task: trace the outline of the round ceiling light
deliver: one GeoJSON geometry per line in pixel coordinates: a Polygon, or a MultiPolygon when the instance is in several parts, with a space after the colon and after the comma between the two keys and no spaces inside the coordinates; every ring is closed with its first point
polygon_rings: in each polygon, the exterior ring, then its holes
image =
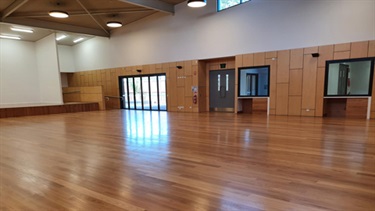
{"type": "Polygon", "coordinates": [[[108,23],[107,21],[107,26],[111,28],[117,28],[122,26],[122,23],[117,21],[109,21],[108,23]]]}
{"type": "Polygon", "coordinates": [[[67,12],[55,10],[53,10],[49,12],[49,14],[51,17],[58,18],[68,18],[69,16],[67,12]]]}
{"type": "Polygon", "coordinates": [[[204,7],[206,4],[206,0],[188,0],[187,6],[188,5],[190,7],[196,8],[200,7],[204,7]]]}

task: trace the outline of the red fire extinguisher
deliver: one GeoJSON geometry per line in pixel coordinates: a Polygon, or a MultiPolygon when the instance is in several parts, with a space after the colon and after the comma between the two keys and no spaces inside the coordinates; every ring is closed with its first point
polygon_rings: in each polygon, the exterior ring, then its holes
{"type": "Polygon", "coordinates": [[[193,99],[193,104],[197,104],[197,96],[198,95],[194,94],[193,99]]]}

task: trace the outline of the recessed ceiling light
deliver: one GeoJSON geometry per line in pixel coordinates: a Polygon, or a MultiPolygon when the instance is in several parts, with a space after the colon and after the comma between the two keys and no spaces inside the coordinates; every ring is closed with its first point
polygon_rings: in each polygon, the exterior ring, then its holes
{"type": "Polygon", "coordinates": [[[199,8],[197,7],[202,7],[206,5],[206,0],[188,0],[187,6],[188,5],[190,7],[199,8]]]}
{"type": "Polygon", "coordinates": [[[0,38],[11,39],[18,40],[22,39],[20,37],[11,35],[0,35],[0,38]]]}
{"type": "Polygon", "coordinates": [[[10,29],[13,31],[22,32],[29,33],[33,33],[33,30],[31,29],[21,28],[11,27],[10,29]]]}
{"type": "Polygon", "coordinates": [[[84,38],[80,37],[82,38],[79,38],[73,41],[75,43],[82,41],[84,38]]]}
{"type": "Polygon", "coordinates": [[[57,10],[53,10],[49,12],[49,14],[51,17],[60,18],[68,18],[69,16],[67,12],[57,10]]]}
{"type": "Polygon", "coordinates": [[[117,28],[122,26],[122,23],[117,21],[109,21],[108,23],[107,21],[107,26],[113,28],[117,28]]]}
{"type": "Polygon", "coordinates": [[[61,35],[57,37],[56,38],[57,41],[61,40],[67,37],[67,36],[63,34],[64,35],[61,35]]]}

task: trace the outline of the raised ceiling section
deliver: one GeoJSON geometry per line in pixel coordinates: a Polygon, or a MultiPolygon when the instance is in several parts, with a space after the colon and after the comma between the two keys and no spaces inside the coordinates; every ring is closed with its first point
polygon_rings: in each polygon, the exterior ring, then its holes
{"type": "Polygon", "coordinates": [[[109,37],[112,29],[106,26],[107,21],[118,21],[125,25],[129,24],[136,21],[158,12],[169,14],[174,14],[174,5],[184,2],[184,0],[56,0],[0,0],[1,23],[2,22],[62,31],[109,37]],[[47,13],[52,10],[60,10],[69,13],[69,18],[61,19],[50,17],[47,13]]]}

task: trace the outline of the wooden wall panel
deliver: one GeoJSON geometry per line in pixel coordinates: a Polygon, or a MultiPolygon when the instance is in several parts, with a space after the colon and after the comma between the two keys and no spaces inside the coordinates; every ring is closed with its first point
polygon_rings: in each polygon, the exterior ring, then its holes
{"type": "Polygon", "coordinates": [[[278,57],[277,56],[277,51],[274,51],[270,52],[266,52],[265,55],[265,59],[270,59],[278,57]]]}
{"type": "Polygon", "coordinates": [[[265,98],[254,98],[252,101],[252,109],[253,113],[267,113],[267,99],[265,98]]]}
{"type": "MultiPolygon", "coordinates": [[[[119,96],[119,91],[118,76],[131,75],[141,75],[135,70],[142,69],[142,74],[155,73],[167,73],[168,107],[174,105],[177,110],[179,93],[176,87],[181,87],[183,91],[180,102],[184,102],[184,107],[188,107],[191,100],[191,85],[198,85],[199,89],[198,96],[198,104],[192,105],[193,111],[208,111],[209,99],[208,89],[209,81],[207,75],[209,69],[220,70],[220,63],[226,63],[228,69],[250,66],[254,66],[271,65],[270,80],[270,114],[293,115],[301,115],[312,116],[312,114],[319,116],[323,116],[323,105],[325,66],[327,60],[366,57],[375,57],[375,40],[368,41],[330,45],[300,49],[243,54],[235,57],[221,58],[202,61],[195,60],[144,65],[132,66],[72,73],[68,75],[68,82],[69,86],[102,86],[104,95],[119,96]],[[317,51],[320,55],[315,62],[309,63],[312,58],[311,53],[317,53],[317,51]],[[181,72],[176,71],[176,65],[181,65],[183,68],[181,72]],[[301,97],[300,104],[295,104],[298,100],[301,97]],[[305,110],[310,108],[310,112],[305,110]],[[297,110],[300,105],[300,111],[297,110]]],[[[112,108],[119,108],[119,104],[118,100],[112,100],[106,103],[112,108]]],[[[375,100],[372,100],[371,118],[375,118],[375,100]]],[[[238,83],[236,71],[235,85],[237,90],[238,83]]],[[[374,79],[373,92],[375,95],[375,81],[374,79]]],[[[235,102],[237,108],[238,99],[235,102]]],[[[168,108],[171,112],[173,109],[168,108]]]]}
{"type": "Polygon", "coordinates": [[[309,48],[304,48],[304,54],[307,55],[307,54],[310,55],[313,53],[318,53],[318,47],[307,47],[309,48]]]}
{"type": "Polygon", "coordinates": [[[368,99],[347,99],[346,104],[346,117],[351,118],[358,118],[365,119],[367,115],[367,111],[368,99]]]}
{"type": "Polygon", "coordinates": [[[184,75],[187,76],[191,76],[192,74],[192,61],[184,61],[183,63],[184,75]]]}
{"type": "Polygon", "coordinates": [[[287,115],[288,113],[288,105],[289,103],[288,98],[289,92],[288,94],[289,85],[286,83],[279,83],[277,84],[276,107],[276,115],[287,115]]]}
{"type": "Polygon", "coordinates": [[[238,87],[237,89],[238,85],[238,69],[241,67],[243,67],[243,55],[236,55],[235,58],[235,88],[236,86],[235,91],[235,96],[234,109],[234,113],[237,113],[238,111],[238,87]]]}
{"type": "Polygon", "coordinates": [[[166,78],[168,78],[167,84],[168,92],[168,100],[169,98],[168,105],[168,110],[173,111],[177,111],[178,100],[177,97],[178,96],[177,89],[177,75],[176,68],[174,67],[169,67],[168,76],[170,76],[166,78]]]}
{"type": "Polygon", "coordinates": [[[308,54],[304,56],[303,81],[302,92],[302,109],[315,109],[315,102],[316,94],[315,96],[316,88],[316,82],[317,62],[317,58],[314,58],[310,55],[308,54]]]}
{"type": "Polygon", "coordinates": [[[101,110],[105,110],[105,104],[103,90],[102,86],[92,86],[88,87],[65,87],[61,90],[63,90],[63,102],[65,103],[69,103],[76,102],[74,103],[81,102],[97,102],[99,105],[99,109],[101,110]]]}
{"type": "Polygon", "coordinates": [[[272,59],[266,59],[266,65],[270,65],[270,91],[269,89],[270,95],[270,110],[274,110],[275,112],[276,106],[276,101],[277,91],[276,93],[277,87],[277,61],[272,59]]]}
{"type": "Polygon", "coordinates": [[[255,53],[254,56],[254,66],[264,66],[265,64],[265,53],[255,53]]]}
{"type": "Polygon", "coordinates": [[[314,117],[315,115],[315,110],[313,109],[302,109],[301,112],[301,116],[307,116],[314,117]]]}
{"type": "Polygon", "coordinates": [[[369,57],[375,57],[375,41],[369,41],[368,58],[369,57]]]}
{"type": "Polygon", "coordinates": [[[185,97],[191,97],[193,96],[192,89],[193,84],[192,81],[192,76],[186,76],[185,81],[185,91],[184,93],[185,97]]]}
{"type": "Polygon", "coordinates": [[[184,112],[193,112],[193,108],[192,97],[185,97],[184,102],[184,112]]]}
{"type": "Polygon", "coordinates": [[[365,41],[361,42],[355,42],[351,43],[351,50],[350,57],[353,58],[358,58],[367,57],[368,53],[368,49],[369,43],[368,41],[365,41]]]}
{"type": "Polygon", "coordinates": [[[292,69],[294,70],[290,70],[290,74],[289,91],[289,95],[292,96],[301,96],[302,94],[302,76],[303,70],[301,69],[292,69]]]}
{"type": "Polygon", "coordinates": [[[302,97],[300,96],[289,96],[288,109],[288,115],[295,116],[300,116],[301,114],[301,103],[302,97]]]}
{"type": "Polygon", "coordinates": [[[333,60],[334,45],[327,45],[325,46],[320,46],[319,49],[319,54],[320,54],[318,58],[318,67],[325,67],[326,65],[326,61],[333,60]]]}
{"type": "Polygon", "coordinates": [[[373,79],[372,90],[372,99],[371,104],[370,117],[371,119],[375,119],[375,66],[374,69],[373,79]]]}
{"type": "Polygon", "coordinates": [[[334,52],[334,60],[346,59],[350,58],[350,51],[345,51],[341,52],[334,52]]]}
{"type": "Polygon", "coordinates": [[[335,44],[334,46],[334,50],[335,52],[344,51],[350,51],[351,44],[349,43],[344,43],[342,44],[335,44]]]}
{"type": "Polygon", "coordinates": [[[184,93],[185,89],[184,87],[177,87],[177,109],[180,110],[184,111],[185,102],[185,98],[184,94],[181,93],[184,93]]]}
{"type": "Polygon", "coordinates": [[[303,49],[292,49],[290,53],[290,69],[302,69],[303,67],[303,57],[304,53],[303,49]]]}
{"type": "Polygon", "coordinates": [[[289,50],[286,50],[282,51],[278,51],[277,68],[277,83],[288,83],[289,81],[289,66],[290,56],[290,52],[289,50]]]}
{"type": "Polygon", "coordinates": [[[27,116],[44,115],[48,115],[62,113],[86,112],[89,111],[98,111],[99,109],[99,104],[95,102],[91,103],[70,103],[62,105],[37,106],[31,107],[26,107],[4,108],[0,108],[0,118],[5,118],[16,117],[27,116]]]}
{"type": "Polygon", "coordinates": [[[243,67],[247,67],[254,66],[254,54],[244,54],[243,57],[243,62],[242,60],[243,64],[243,67]]]}
{"type": "Polygon", "coordinates": [[[325,83],[324,85],[325,79],[325,67],[319,67],[317,70],[316,89],[315,115],[320,117],[323,116],[324,97],[324,89],[325,83]]]}
{"type": "Polygon", "coordinates": [[[235,58],[235,62],[236,68],[243,67],[244,66],[243,63],[243,55],[236,55],[235,58]]]}

